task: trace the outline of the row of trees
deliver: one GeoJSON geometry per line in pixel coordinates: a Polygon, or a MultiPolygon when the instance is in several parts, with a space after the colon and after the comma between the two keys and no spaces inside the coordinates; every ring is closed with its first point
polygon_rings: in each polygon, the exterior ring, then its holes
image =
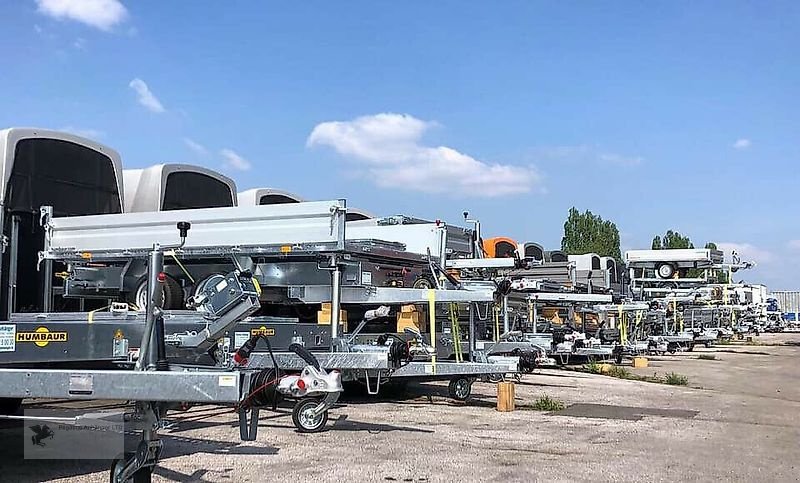
{"type": "MultiPolygon", "coordinates": [[[[596,253],[601,256],[614,257],[617,261],[622,262],[619,231],[616,224],[597,215],[588,210],[580,212],[573,206],[569,211],[567,219],[564,225],[564,235],[562,239],[561,248],[567,255],[575,254],[596,253]]],[[[653,238],[651,249],[690,249],[695,247],[689,237],[683,235],[677,231],[669,230],[662,236],[658,235],[653,238]]],[[[716,243],[710,242],[705,244],[705,249],[717,249],[716,243]]]]}

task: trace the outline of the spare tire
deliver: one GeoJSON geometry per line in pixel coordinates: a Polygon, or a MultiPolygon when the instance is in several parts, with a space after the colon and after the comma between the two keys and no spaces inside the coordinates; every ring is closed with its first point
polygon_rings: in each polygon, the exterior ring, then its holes
{"type": "Polygon", "coordinates": [[[656,275],[660,278],[664,279],[668,279],[672,277],[675,273],[675,268],[672,264],[666,263],[662,263],[656,267],[656,275]]]}

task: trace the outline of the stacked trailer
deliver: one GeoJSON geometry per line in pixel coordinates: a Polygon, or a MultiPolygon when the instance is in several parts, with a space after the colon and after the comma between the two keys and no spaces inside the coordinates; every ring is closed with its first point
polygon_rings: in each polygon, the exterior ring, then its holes
{"type": "MultiPolygon", "coordinates": [[[[522,331],[524,339],[546,349],[548,355],[563,364],[568,364],[572,361],[600,360],[621,357],[621,350],[619,332],[601,325],[590,326],[588,319],[592,314],[588,307],[598,303],[611,302],[611,295],[603,294],[586,294],[562,291],[554,292],[511,292],[508,297],[507,310],[515,310],[524,314],[523,320],[526,325],[522,331]],[[556,309],[565,313],[564,322],[557,324],[541,316],[544,308],[551,310],[556,309]]],[[[504,330],[512,330],[516,327],[504,327],[504,330]]]]}
{"type": "MultiPolygon", "coordinates": [[[[24,128],[0,129],[0,181],[0,225],[2,229],[2,264],[0,268],[0,312],[5,319],[13,312],[28,312],[47,311],[53,309],[52,279],[44,277],[43,272],[37,270],[37,252],[43,248],[44,234],[39,222],[39,207],[49,205],[58,216],[71,216],[122,213],[124,203],[121,159],[117,152],[108,147],[75,135],[42,129],[24,128]]],[[[64,307],[64,301],[56,297],[57,306],[62,309],[75,307],[64,307]]]]}
{"type": "Polygon", "coordinates": [[[238,405],[242,438],[254,439],[259,405],[269,405],[264,382],[281,371],[292,375],[282,377],[273,392],[301,398],[293,413],[296,426],[312,432],[321,428],[341,389],[341,378],[365,379],[374,391],[385,378],[451,379],[451,391],[456,397],[468,395],[471,382],[478,376],[516,371],[515,363],[452,363],[435,359],[409,363],[408,342],[387,338],[383,344],[361,345],[339,330],[338,309],[342,302],[387,305],[427,302],[432,308],[439,302],[485,302],[493,299],[490,291],[416,289],[342,285],[347,257],[357,257],[373,245],[347,244],[344,233],[346,208],[343,200],[285,205],[55,218],[49,208],[42,209],[46,236],[40,260],[66,262],[73,266],[115,267],[144,256],[148,261],[148,290],[146,311],[133,313],[121,306],[109,313],[43,314],[36,316],[16,316],[1,326],[16,344],[0,354],[0,397],[13,401],[23,398],[109,399],[135,401],[132,417],[143,438],[136,452],[120,459],[112,470],[112,481],[149,475],[162,449],[156,433],[165,412],[179,402],[238,405]],[[261,308],[263,292],[257,270],[259,264],[280,261],[287,267],[312,257],[330,277],[327,296],[318,285],[286,286],[286,298],[317,298],[331,302],[330,346],[324,351],[307,351],[291,323],[275,324],[275,320],[247,319],[261,308]],[[228,257],[237,268],[207,284],[190,299],[193,312],[163,310],[163,260],[171,252],[196,259],[228,257]],[[292,331],[290,351],[258,349],[260,341],[269,341],[279,330],[292,331]],[[250,335],[240,346],[235,342],[240,331],[250,335]],[[252,322],[271,326],[245,332],[252,322]],[[174,245],[176,226],[184,241],[174,245]]]}
{"type": "MultiPolygon", "coordinates": [[[[427,303],[432,307],[439,302],[484,302],[492,299],[492,290],[441,290],[410,288],[411,284],[391,283],[397,275],[385,270],[395,264],[429,268],[429,258],[408,253],[393,243],[376,240],[350,240],[345,235],[345,203],[341,200],[290,204],[128,214],[120,216],[63,218],[50,218],[48,224],[48,246],[42,257],[68,261],[73,271],[65,281],[65,293],[79,297],[95,288],[82,274],[84,269],[94,270],[105,287],[111,285],[130,260],[146,257],[149,242],[165,243],[178,220],[194,225],[192,241],[180,249],[167,251],[167,257],[199,264],[204,260],[228,260],[229,266],[252,273],[261,286],[260,300],[263,307],[330,303],[330,346],[336,347],[346,338],[346,348],[357,344],[353,337],[341,337],[340,308],[344,305],[372,307],[427,303]]],[[[425,365],[408,365],[392,373],[393,377],[430,376],[445,377],[468,373],[480,374],[515,371],[490,365],[456,365],[436,360],[435,356],[425,365]]],[[[221,275],[216,273],[197,285],[195,296],[216,285],[221,275]]],[[[312,347],[321,348],[324,338],[316,336],[302,342],[312,347]]],[[[427,342],[416,336],[417,342],[436,347],[436,336],[427,342]]],[[[384,351],[393,344],[385,340],[377,350],[384,351]]],[[[436,333],[435,320],[431,320],[432,334],[436,333]]],[[[300,323],[307,334],[308,325],[300,323]]],[[[290,330],[291,324],[280,327],[290,330]]],[[[379,374],[370,373],[376,380],[379,374]]]]}

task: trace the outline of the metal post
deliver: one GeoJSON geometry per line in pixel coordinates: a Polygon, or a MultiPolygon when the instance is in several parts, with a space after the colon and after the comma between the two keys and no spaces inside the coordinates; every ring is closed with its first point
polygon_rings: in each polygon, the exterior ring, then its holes
{"type": "Polygon", "coordinates": [[[341,269],[338,263],[338,259],[332,255],[331,260],[333,266],[331,273],[332,282],[331,283],[331,336],[332,350],[333,350],[335,341],[339,336],[338,332],[339,328],[340,316],[341,288],[341,269]]]}
{"type": "Polygon", "coordinates": [[[439,251],[438,255],[439,261],[439,265],[443,268],[441,269],[446,269],[447,253],[447,226],[443,223],[438,227],[439,231],[439,251]]]}
{"type": "Polygon", "coordinates": [[[534,314],[534,304],[532,300],[528,298],[528,320],[530,325],[531,323],[532,327],[532,333],[536,335],[537,331],[536,322],[534,314]]]}
{"type": "Polygon", "coordinates": [[[156,243],[149,255],[148,264],[148,275],[147,300],[145,326],[140,347],[139,357],[136,364],[136,369],[141,370],[147,368],[155,368],[158,360],[157,342],[157,334],[155,328],[156,318],[160,316],[162,298],[160,292],[161,287],[158,278],[163,269],[163,260],[164,256],[160,246],[156,243]]]}
{"type": "Polygon", "coordinates": [[[468,306],[469,308],[469,358],[470,362],[475,362],[475,311],[477,307],[476,303],[470,302],[468,306]]]}
{"type": "Polygon", "coordinates": [[[53,276],[53,264],[52,260],[48,259],[44,261],[44,288],[42,308],[44,312],[50,312],[52,305],[53,276]]]}
{"type": "Polygon", "coordinates": [[[11,313],[16,309],[16,295],[18,268],[18,247],[19,229],[20,217],[14,214],[11,219],[11,232],[10,243],[9,266],[8,286],[7,290],[8,298],[8,303],[6,317],[9,321],[11,313]]]}
{"type": "Polygon", "coordinates": [[[538,312],[538,308],[536,302],[533,302],[533,311],[534,329],[534,333],[537,333],[537,328],[538,312]]]}
{"type": "Polygon", "coordinates": [[[510,330],[509,318],[508,307],[508,295],[503,295],[503,311],[504,313],[503,318],[503,322],[504,334],[507,334],[510,330]]]}

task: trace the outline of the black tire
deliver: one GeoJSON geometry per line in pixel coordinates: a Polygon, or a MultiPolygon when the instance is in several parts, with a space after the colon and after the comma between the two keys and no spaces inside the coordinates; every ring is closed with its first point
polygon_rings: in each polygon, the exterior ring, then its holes
{"type": "Polygon", "coordinates": [[[420,289],[429,289],[434,288],[435,284],[428,278],[424,276],[421,276],[415,280],[411,288],[420,289]]]}
{"type": "MultiPolygon", "coordinates": [[[[184,308],[185,302],[183,289],[178,281],[167,274],[163,287],[163,301],[162,308],[166,310],[174,310],[184,308]]],[[[128,302],[136,305],[141,310],[145,309],[143,302],[146,298],[147,279],[146,277],[137,284],[136,288],[128,298],[128,302]]]]}
{"type": "MultiPolygon", "coordinates": [[[[112,461],[109,477],[111,483],[117,483],[116,477],[118,472],[120,472],[127,459],[133,457],[134,453],[126,453],[124,457],[118,457],[112,461]]],[[[152,483],[152,473],[153,467],[147,466],[140,469],[134,473],[133,478],[127,480],[128,482],[137,483],[152,483]]]]}
{"type": "Polygon", "coordinates": [[[688,352],[692,352],[694,349],[694,343],[690,343],[688,344],[686,349],[688,352]]]}
{"type": "Polygon", "coordinates": [[[18,412],[22,402],[22,398],[0,398],[0,415],[13,415],[18,412]]]}
{"type": "Polygon", "coordinates": [[[451,398],[460,401],[465,401],[471,394],[472,385],[473,381],[469,378],[465,377],[454,377],[450,382],[448,388],[448,392],[451,398]]]}
{"type": "Polygon", "coordinates": [[[310,417],[306,412],[316,407],[321,402],[317,399],[309,398],[305,398],[297,402],[294,407],[292,413],[292,421],[297,430],[302,433],[314,433],[322,431],[324,429],[328,419],[328,411],[326,410],[315,418],[310,417]]]}
{"type": "Polygon", "coordinates": [[[503,374],[496,373],[492,374],[489,374],[487,377],[488,382],[493,383],[497,383],[501,382],[505,379],[504,378],[503,374]]]}
{"type": "Polygon", "coordinates": [[[620,365],[618,364],[622,364],[623,360],[623,354],[620,352],[615,355],[615,364],[620,365]]]}

